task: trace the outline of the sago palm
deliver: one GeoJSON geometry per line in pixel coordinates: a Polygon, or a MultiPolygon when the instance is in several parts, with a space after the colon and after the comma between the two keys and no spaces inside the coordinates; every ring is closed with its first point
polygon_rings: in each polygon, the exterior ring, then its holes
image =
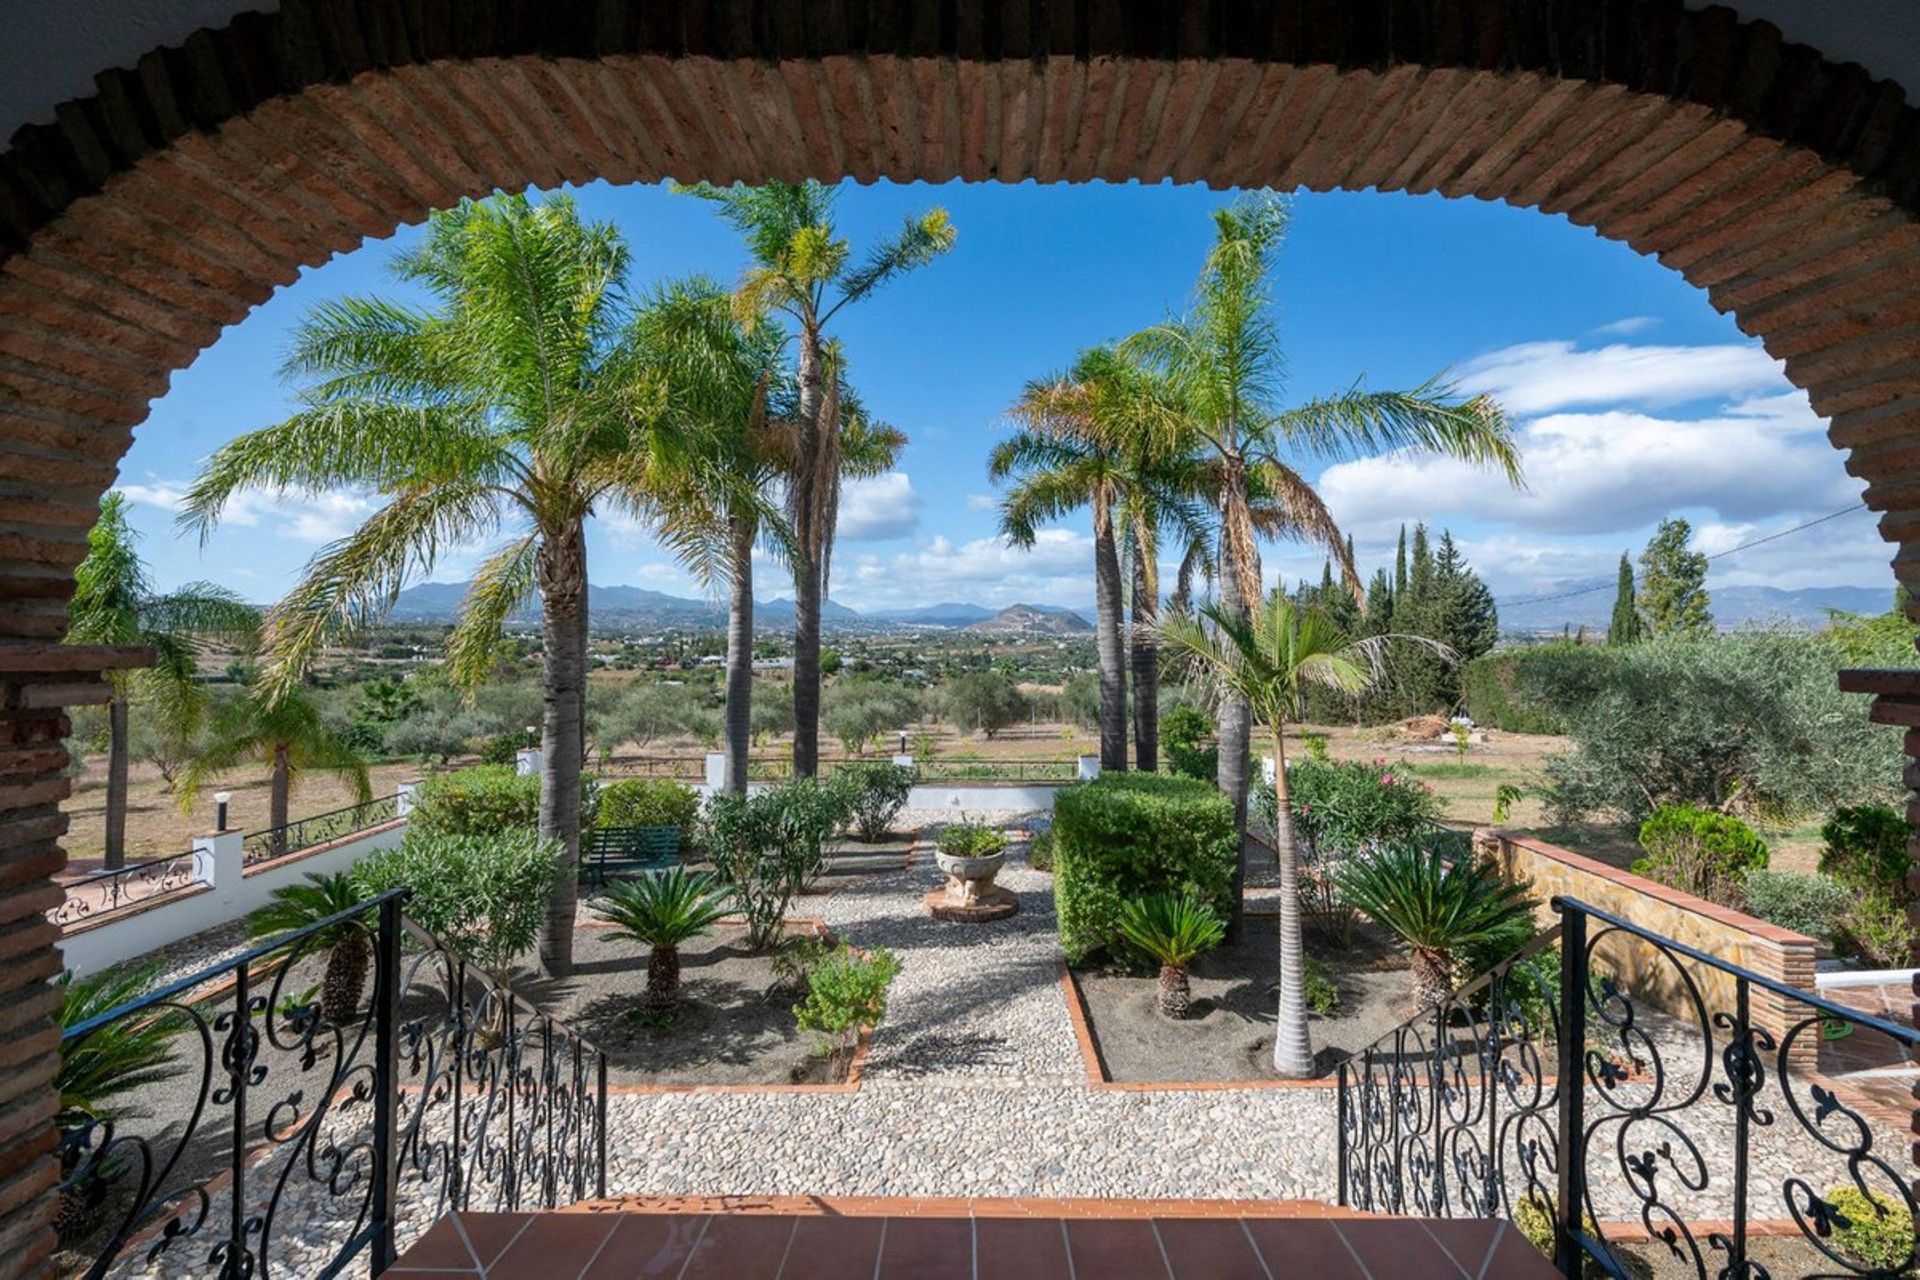
{"type": "Polygon", "coordinates": [[[1221,606],[1208,606],[1198,619],[1176,614],[1162,624],[1162,636],[1177,666],[1217,708],[1238,702],[1249,707],[1271,736],[1276,768],[1276,848],[1280,885],[1280,982],[1274,1056],[1275,1070],[1283,1076],[1302,1077],[1312,1074],[1313,1058],[1308,1025],[1299,896],[1299,863],[1292,824],[1283,733],[1304,689],[1314,684],[1356,693],[1373,681],[1387,636],[1352,642],[1318,608],[1299,608],[1281,591],[1272,592],[1249,620],[1221,606]]]}
{"type": "MultiPolygon", "coordinates": [[[[1402,391],[1371,391],[1358,384],[1343,393],[1284,407],[1284,355],[1271,305],[1271,278],[1291,213],[1284,196],[1248,195],[1215,212],[1215,241],[1205,261],[1188,312],[1126,339],[1120,349],[1167,378],[1183,410],[1188,448],[1211,464],[1219,518],[1216,577],[1219,607],[1230,617],[1247,619],[1261,583],[1256,508],[1262,493],[1285,517],[1280,533],[1326,548],[1353,591],[1359,582],[1339,529],[1298,465],[1395,450],[1434,452],[1492,468],[1517,486],[1521,481],[1519,454],[1502,409],[1487,396],[1462,397],[1437,380],[1402,391]]],[[[1251,721],[1247,703],[1236,696],[1222,706],[1219,718],[1219,785],[1234,801],[1238,827],[1245,825],[1251,721]]],[[[1235,885],[1244,884],[1244,858],[1235,885]]]]}
{"type": "MultiPolygon", "coordinates": [[[[309,874],[302,881],[275,889],[269,902],[249,916],[249,932],[258,939],[303,930],[356,907],[364,897],[349,873],[309,874]]],[[[320,1011],[326,1022],[343,1028],[357,1020],[372,959],[372,941],[363,922],[341,920],[312,938],[312,946],[326,948],[327,960],[321,983],[320,1011]]]]}
{"type": "Polygon", "coordinates": [[[776,182],[722,188],[703,184],[678,189],[716,204],[721,215],[745,240],[753,262],[734,295],[738,314],[747,322],[778,314],[792,324],[797,366],[794,465],[787,477],[787,515],[794,538],[791,557],[795,597],[794,678],[795,706],[794,765],[798,777],[817,772],[820,698],[820,617],[828,586],[827,567],[841,473],[840,376],[832,369],[826,328],[841,310],[868,297],[887,282],[931,261],[951,248],[955,234],[943,208],[907,218],[900,230],[859,259],[833,222],[834,189],[809,179],[799,184],[776,182]]]}
{"type": "Polygon", "coordinates": [[[1159,965],[1157,992],[1160,1011],[1172,1019],[1186,1019],[1191,1009],[1190,966],[1198,956],[1220,944],[1224,936],[1224,923],[1210,905],[1188,893],[1159,893],[1126,902],[1121,907],[1117,925],[1125,940],[1159,965]]]}
{"type": "Polygon", "coordinates": [[[446,652],[451,675],[470,687],[488,676],[505,621],[536,595],[542,612],[543,701],[540,835],[562,842],[564,866],[550,900],[540,959],[551,974],[570,971],[577,889],[587,626],[586,519],[599,508],[644,510],[649,463],[657,435],[670,429],[658,382],[636,350],[626,290],[628,250],[611,224],[583,222],[570,199],[502,196],[433,214],[421,243],[393,259],[394,276],[431,296],[427,307],[358,296],[318,305],[296,332],[284,374],[300,383],[300,410],[275,426],[242,435],[216,451],[191,490],[181,519],[205,533],[235,493],[248,488],[311,493],[349,487],[372,492],[381,504],[356,532],[322,550],[268,618],[264,688],[270,702],[294,689],[328,638],[378,619],[409,580],[428,575],[444,553],[499,539],[475,573],[446,652]]]}
{"type": "Polygon", "coordinates": [[[678,947],[708,930],[727,911],[731,893],[716,879],[707,874],[676,867],[647,873],[632,879],[614,881],[592,905],[597,913],[617,926],[612,934],[650,947],[644,1008],[651,1012],[670,1012],[676,1007],[680,970],[678,947]]]}
{"type": "Polygon", "coordinates": [[[112,491],[103,499],[99,516],[88,537],[88,553],[75,570],[75,591],[69,603],[68,643],[152,647],[156,656],[153,668],[114,674],[108,712],[109,737],[104,854],[106,868],[124,866],[129,768],[129,704],[137,698],[144,712],[159,719],[162,731],[182,740],[191,738],[206,718],[208,701],[197,672],[197,654],[206,643],[220,639],[250,644],[261,626],[259,612],[222,588],[198,581],[169,594],[154,591],[137,550],[137,536],[127,522],[125,495],[112,491]]]}
{"type": "Polygon", "coordinates": [[[299,686],[273,699],[257,684],[244,696],[218,710],[210,727],[209,745],[182,773],[178,802],[182,812],[190,812],[208,783],[251,761],[267,764],[269,774],[269,849],[276,856],[290,851],[287,838],[292,790],[306,772],[329,772],[343,777],[354,792],[356,803],[366,803],[372,796],[367,760],[347,737],[330,729],[313,699],[299,686]]]}
{"type": "Polygon", "coordinates": [[[1506,882],[1491,865],[1467,856],[1448,862],[1439,848],[1398,841],[1345,860],[1336,872],[1336,882],[1343,901],[1400,938],[1411,951],[1414,991],[1421,1010],[1433,1009],[1446,999],[1455,985],[1457,961],[1464,951],[1509,937],[1531,914],[1535,905],[1524,886],[1506,882]]]}

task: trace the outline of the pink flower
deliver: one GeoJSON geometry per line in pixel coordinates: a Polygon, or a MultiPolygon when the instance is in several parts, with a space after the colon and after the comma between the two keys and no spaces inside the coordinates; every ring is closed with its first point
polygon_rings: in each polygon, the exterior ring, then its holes
{"type": "Polygon", "coordinates": [[[1394,781],[1392,774],[1383,774],[1381,778],[1382,785],[1392,786],[1394,781]]]}
{"type": "Polygon", "coordinates": [[[1376,757],[1374,761],[1374,765],[1385,765],[1386,761],[1385,757],[1376,757]]]}

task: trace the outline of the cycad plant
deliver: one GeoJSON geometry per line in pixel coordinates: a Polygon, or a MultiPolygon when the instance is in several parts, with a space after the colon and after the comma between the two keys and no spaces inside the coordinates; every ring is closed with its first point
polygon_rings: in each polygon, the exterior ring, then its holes
{"type": "MultiPolygon", "coordinates": [[[[249,931],[256,938],[301,930],[355,907],[363,898],[350,873],[308,874],[303,881],[276,889],[268,904],[249,917],[249,931]]],[[[331,925],[314,940],[314,946],[327,949],[327,962],[321,986],[320,1008],[323,1018],[335,1027],[345,1027],[357,1019],[372,959],[372,944],[367,930],[351,920],[331,925]]]]}
{"type": "Polygon", "coordinates": [[[592,904],[597,913],[617,926],[613,935],[649,946],[647,988],[642,1009],[653,1014],[671,1013],[676,1007],[680,970],[678,947],[705,932],[727,911],[731,894],[711,875],[675,867],[610,884],[601,898],[592,904]]]}
{"type": "MultiPolygon", "coordinates": [[[[188,1025],[185,1019],[163,1010],[119,1020],[88,1035],[62,1040],[56,1083],[60,1104],[54,1122],[63,1142],[63,1178],[68,1181],[57,1210],[56,1229],[62,1241],[71,1242],[89,1236],[102,1214],[114,1162],[92,1151],[101,1139],[88,1133],[92,1127],[128,1113],[127,1095],[170,1078],[175,1057],[171,1041],[188,1025]]],[[[62,995],[57,1024],[64,1033],[151,992],[162,970],[160,964],[113,966],[77,979],[69,970],[56,981],[62,995]]]]}
{"type": "Polygon", "coordinates": [[[1339,892],[1345,902],[1400,938],[1411,951],[1414,992],[1422,1011],[1433,1009],[1447,998],[1455,985],[1456,964],[1466,950],[1512,936],[1536,906],[1524,886],[1505,881],[1492,866],[1466,855],[1449,861],[1438,846],[1415,841],[1392,842],[1346,860],[1335,874],[1339,892]]]}
{"type": "Polygon", "coordinates": [[[1123,903],[1117,923],[1124,940],[1159,964],[1158,1001],[1162,1013],[1175,1020],[1187,1018],[1191,1006],[1190,965],[1199,955],[1218,946],[1224,937],[1224,923],[1209,904],[1188,893],[1158,893],[1123,903]]]}

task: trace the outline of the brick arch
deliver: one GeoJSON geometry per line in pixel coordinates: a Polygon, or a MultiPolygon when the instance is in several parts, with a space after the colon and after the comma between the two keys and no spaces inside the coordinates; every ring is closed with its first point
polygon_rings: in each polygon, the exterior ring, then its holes
{"type": "Polygon", "coordinates": [[[97,77],[97,94],[16,135],[0,159],[0,641],[0,1037],[0,1275],[31,1269],[49,1216],[47,975],[58,966],[40,913],[59,865],[62,705],[98,695],[73,653],[52,651],[88,525],[139,420],[172,374],[299,269],[469,193],[592,179],[1171,179],[1234,186],[1389,189],[1488,198],[1566,215],[1677,269],[1785,362],[1869,486],[1901,578],[1920,588],[1920,126],[1899,89],[1721,9],[1688,11],[1676,0],[1547,5],[1526,0],[1224,0],[1167,6],[1130,0],[781,0],[626,5],[590,0],[293,0],[97,77]]]}

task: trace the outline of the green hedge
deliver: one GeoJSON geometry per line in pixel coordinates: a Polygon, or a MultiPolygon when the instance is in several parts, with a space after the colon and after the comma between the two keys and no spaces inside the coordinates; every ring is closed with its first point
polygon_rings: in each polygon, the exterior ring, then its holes
{"type": "Polygon", "coordinates": [[[1616,652],[1606,647],[1561,641],[1487,654],[1464,665],[1461,674],[1462,701],[1466,712],[1476,723],[1508,732],[1554,734],[1567,732],[1569,714],[1591,700],[1598,692],[1612,666],[1616,652]]]}
{"type": "Polygon", "coordinates": [[[638,778],[603,784],[598,793],[597,825],[610,828],[671,826],[679,829],[684,844],[690,844],[697,832],[700,807],[698,792],[670,779],[638,778]]]}
{"type": "Polygon", "coordinates": [[[1232,806],[1225,795],[1206,783],[1163,775],[1113,773],[1087,784],[1064,788],[1058,793],[1054,818],[1054,890],[1062,949],[1074,964],[1120,941],[1118,923],[1122,904],[1156,892],[1191,893],[1226,915],[1231,909],[1231,881],[1236,859],[1232,806]]]}
{"type": "Polygon", "coordinates": [[[538,824],[540,781],[538,774],[519,776],[512,765],[481,765],[431,777],[419,790],[409,829],[432,835],[467,836],[491,836],[515,828],[533,830],[538,824]]]}

